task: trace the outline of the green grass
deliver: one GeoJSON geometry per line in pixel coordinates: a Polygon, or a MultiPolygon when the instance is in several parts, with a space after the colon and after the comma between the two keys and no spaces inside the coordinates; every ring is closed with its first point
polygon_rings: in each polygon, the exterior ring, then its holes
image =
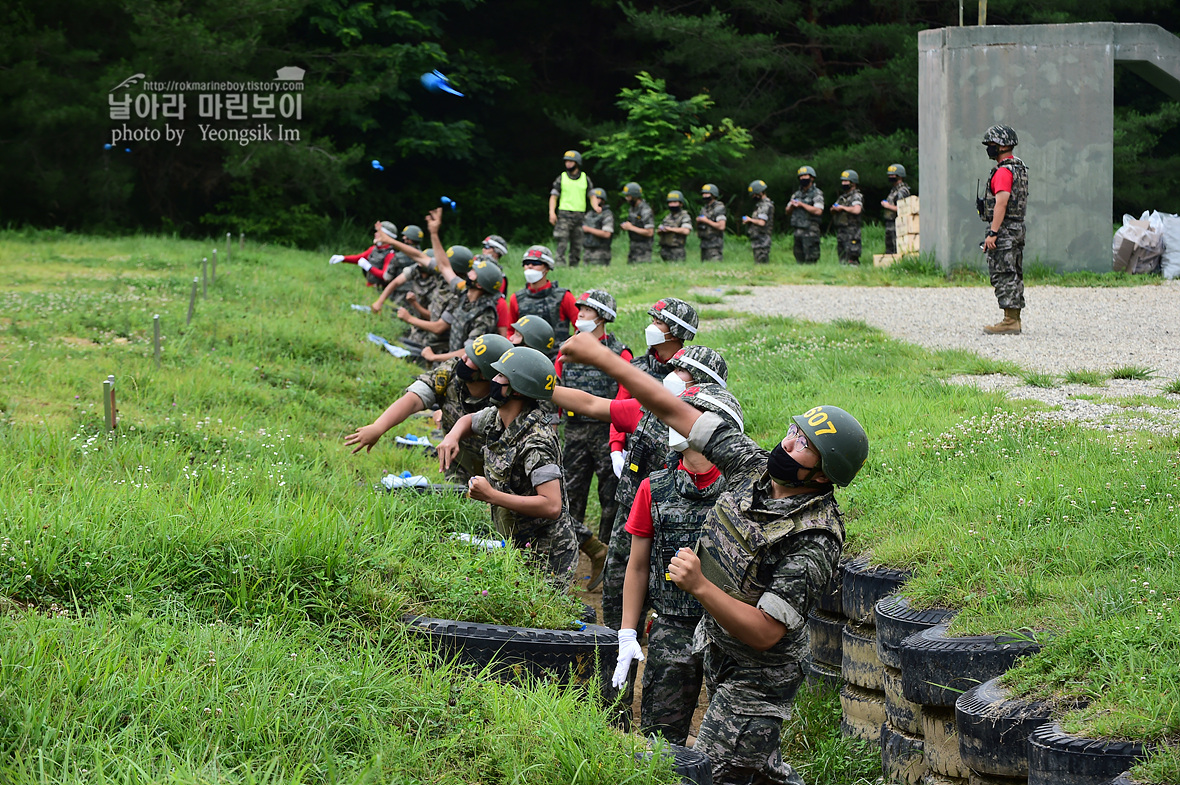
{"type": "Polygon", "coordinates": [[[1180,379],[1176,379],[1169,382],[1163,389],[1166,394],[1180,395],[1180,379]]]}
{"type": "Polygon", "coordinates": [[[783,758],[791,763],[805,782],[815,785],[873,785],[881,780],[881,745],[843,736],[839,730],[841,711],[838,688],[816,685],[803,685],[797,694],[793,715],[783,726],[783,758]]]}
{"type": "Polygon", "coordinates": [[[1060,381],[1055,375],[1044,373],[1030,373],[1023,376],[1023,382],[1027,385],[1033,387],[1046,389],[1053,388],[1060,386],[1060,381]]]}
{"type": "Polygon", "coordinates": [[[1156,373],[1155,369],[1141,366],[1122,366],[1110,371],[1108,375],[1110,379],[1133,380],[1145,381],[1154,377],[1156,373]]]}
{"type": "Polygon", "coordinates": [[[1101,372],[1092,370],[1078,369],[1074,369],[1066,372],[1063,376],[1063,381],[1068,384],[1083,384],[1093,386],[1104,386],[1108,376],[1101,372]]]}
{"type": "MultiPolygon", "coordinates": [[[[625,763],[628,739],[605,730],[605,719],[549,687],[484,695],[458,670],[425,666],[396,631],[403,611],[494,619],[542,617],[562,625],[575,610],[530,580],[509,552],[485,555],[454,546],[449,531],[487,532],[487,507],[458,499],[373,495],[381,470],[434,472],[424,454],[393,447],[391,432],[371,453],[352,457],[340,441],[399,395],[416,371],[365,341],[364,333],[397,334],[389,318],[351,312],[347,304],[372,299],[355,270],[328,267],[321,256],[268,247],[235,252],[188,329],[183,324],[194,267],[207,245],[162,238],[95,239],[0,234],[0,537],[0,595],[10,598],[2,654],[6,711],[0,712],[1,780],[75,781],[84,766],[90,781],[137,781],[227,779],[246,781],[510,781],[539,755],[555,761],[522,774],[521,782],[571,781],[581,748],[559,734],[552,746],[540,736],[566,725],[608,750],[608,764],[577,782],[660,780],[625,763]],[[441,681],[474,701],[472,722],[416,709],[394,723],[370,708],[374,689],[396,708],[403,692],[441,696],[441,681]],[[179,705],[217,708],[214,686],[245,691],[256,681],[264,694],[230,734],[180,716],[179,705]],[[309,700],[274,663],[278,653],[317,663],[308,684],[332,701],[309,700]],[[100,382],[115,374],[121,425],[114,440],[101,433],[100,382]],[[484,777],[446,750],[521,766],[484,777]],[[237,669],[211,687],[199,658],[210,650],[237,669]],[[160,312],[166,341],[160,370],[151,361],[151,316],[160,312]],[[375,663],[361,679],[328,666],[343,656],[375,663]],[[300,698],[298,711],[272,723],[275,692],[300,698]],[[115,685],[98,700],[82,701],[96,672],[115,685]]],[[[751,436],[766,446],[781,437],[787,417],[822,401],[852,410],[871,434],[871,456],[854,485],[838,493],[849,533],[847,551],[916,570],[908,591],[915,602],[960,607],[955,629],[966,632],[1037,628],[1055,635],[1012,675],[1025,691],[1089,701],[1089,709],[1065,717],[1072,729],[1180,741],[1180,717],[1175,716],[1180,650],[1173,601],[1180,596],[1180,534],[1174,525],[1180,440],[1136,432],[1103,433],[1039,418],[1039,406],[940,381],[954,374],[1022,373],[1017,367],[959,351],[926,352],[852,320],[822,324],[728,311],[723,303],[706,308],[699,341],[724,351],[751,436]]],[[[684,281],[718,291],[789,282],[873,285],[984,285],[969,275],[839,268],[827,243],[820,265],[800,269],[777,247],[773,264],[755,267],[734,244],[723,264],[659,264],[558,270],[563,286],[607,288],[619,301],[618,335],[640,349],[647,308],[662,295],[691,296],[684,281]]],[[[784,735],[787,758],[808,768],[807,781],[856,782],[875,757],[837,744],[829,700],[800,728],[784,735]]],[[[396,431],[426,434],[429,421],[416,417],[396,431]]],[[[1163,763],[1160,782],[1180,780],[1180,770],[1163,763]]]]}

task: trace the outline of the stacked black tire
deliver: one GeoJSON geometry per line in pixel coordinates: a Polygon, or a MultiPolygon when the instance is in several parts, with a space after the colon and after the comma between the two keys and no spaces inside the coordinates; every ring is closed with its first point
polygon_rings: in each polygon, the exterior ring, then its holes
{"type": "Polygon", "coordinates": [[[896,592],[908,578],[908,572],[884,567],[871,567],[864,558],[847,562],[842,567],[842,608],[845,621],[842,631],[842,650],[841,673],[844,683],[840,693],[842,712],[841,730],[843,734],[874,742],[880,742],[886,718],[886,706],[884,686],[885,668],[878,655],[875,607],[880,600],[896,592]]]}
{"type": "Polygon", "coordinates": [[[842,633],[846,619],[843,614],[842,595],[843,562],[833,573],[829,586],[808,615],[808,623],[810,647],[810,660],[808,664],[808,681],[834,687],[842,686],[841,670],[842,664],[842,633]]]}

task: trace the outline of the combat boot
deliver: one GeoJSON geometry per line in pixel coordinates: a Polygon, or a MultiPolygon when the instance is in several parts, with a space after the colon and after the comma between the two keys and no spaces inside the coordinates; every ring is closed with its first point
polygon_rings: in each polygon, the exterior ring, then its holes
{"type": "Polygon", "coordinates": [[[983,328],[985,333],[992,334],[1002,334],[1017,335],[1021,334],[1021,322],[1020,317],[1021,309],[1017,308],[1004,308],[1004,320],[994,325],[990,325],[983,328]]]}
{"type": "Polygon", "coordinates": [[[592,590],[598,586],[601,581],[608,550],[607,545],[596,536],[592,535],[578,547],[591,560],[591,575],[587,590],[592,590]]]}

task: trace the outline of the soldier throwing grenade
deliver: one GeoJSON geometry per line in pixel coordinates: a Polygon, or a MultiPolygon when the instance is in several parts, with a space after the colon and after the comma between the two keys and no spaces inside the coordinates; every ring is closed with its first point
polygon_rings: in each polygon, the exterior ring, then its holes
{"type": "Polygon", "coordinates": [[[989,175],[986,195],[976,203],[980,216],[988,225],[987,235],[981,246],[986,252],[990,277],[998,303],[1004,312],[1003,321],[984,327],[985,333],[1019,335],[1021,331],[1020,313],[1025,306],[1022,262],[1025,239],[1025,218],[1028,195],[1028,181],[1027,166],[1011,152],[1018,143],[1016,132],[1007,125],[992,125],[985,133],[982,142],[986,147],[988,156],[997,162],[989,175]]]}

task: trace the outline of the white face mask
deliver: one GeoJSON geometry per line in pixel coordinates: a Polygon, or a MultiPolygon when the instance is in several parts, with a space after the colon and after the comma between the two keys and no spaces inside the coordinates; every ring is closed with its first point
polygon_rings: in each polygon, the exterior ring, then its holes
{"type": "Polygon", "coordinates": [[[597,326],[597,321],[592,319],[579,319],[575,321],[575,328],[580,332],[591,332],[595,330],[597,326]]]}
{"type": "Polygon", "coordinates": [[[689,444],[687,440],[684,436],[674,429],[669,427],[668,432],[668,446],[673,450],[680,453],[689,448],[689,444]]]}
{"type": "Polygon", "coordinates": [[[523,275],[527,283],[532,284],[536,283],[542,279],[545,275],[545,271],[530,268],[524,270],[523,275]]]}
{"type": "Polygon", "coordinates": [[[661,328],[653,324],[646,326],[645,333],[646,344],[650,347],[656,346],[666,342],[667,337],[661,328]]]}
{"type": "Polygon", "coordinates": [[[663,378],[663,387],[674,395],[678,396],[684,392],[687,386],[685,381],[680,377],[675,370],[663,378]]]}

